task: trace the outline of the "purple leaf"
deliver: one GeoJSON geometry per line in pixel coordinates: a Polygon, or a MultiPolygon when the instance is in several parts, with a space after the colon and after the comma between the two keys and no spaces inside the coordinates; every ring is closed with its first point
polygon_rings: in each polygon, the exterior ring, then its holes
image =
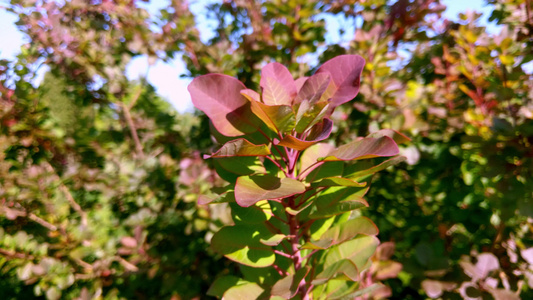
{"type": "Polygon", "coordinates": [[[494,254],[490,253],[482,253],[477,256],[477,260],[478,260],[475,266],[477,271],[478,278],[486,278],[491,271],[496,270],[500,268],[499,262],[497,258],[494,254]]]}
{"type": "Polygon", "coordinates": [[[390,138],[385,136],[386,137],[376,138],[368,137],[342,146],[329,153],[327,157],[323,158],[324,161],[344,161],[357,160],[369,158],[393,156],[399,154],[399,149],[395,142],[390,138]]]}
{"type": "Polygon", "coordinates": [[[360,85],[360,77],[366,61],[361,56],[355,55],[341,55],[327,61],[317,70],[316,74],[325,72],[330,74],[332,79],[328,87],[322,97],[323,101],[331,98],[331,104],[335,107],[351,100],[358,94],[360,85]]]}
{"type": "Polygon", "coordinates": [[[222,134],[229,136],[239,136],[248,133],[255,132],[259,126],[260,122],[253,114],[250,108],[250,103],[245,97],[240,94],[240,91],[246,88],[240,81],[230,76],[219,74],[209,74],[195,78],[188,87],[194,106],[204,112],[211,120],[215,128],[222,134]]]}
{"type": "Polygon", "coordinates": [[[411,141],[411,139],[401,133],[391,129],[383,129],[366,136],[369,137],[379,138],[380,137],[387,136],[393,139],[396,143],[397,144],[402,144],[411,141]]]}
{"type": "Polygon", "coordinates": [[[533,265],[533,247],[521,251],[521,255],[529,264],[533,265]]]}
{"type": "Polygon", "coordinates": [[[297,92],[294,80],[288,69],[280,63],[271,63],[262,68],[260,84],[262,91],[262,99],[264,104],[271,105],[292,105],[292,102],[297,92]]]}
{"type": "Polygon", "coordinates": [[[312,76],[307,79],[299,91],[294,101],[295,104],[300,103],[304,100],[308,100],[310,104],[313,104],[319,100],[331,81],[331,76],[327,73],[320,73],[312,76]]]}

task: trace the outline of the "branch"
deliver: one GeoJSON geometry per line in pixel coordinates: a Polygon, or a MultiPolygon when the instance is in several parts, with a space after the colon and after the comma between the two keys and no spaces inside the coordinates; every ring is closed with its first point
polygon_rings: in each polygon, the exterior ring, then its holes
{"type": "Polygon", "coordinates": [[[0,254],[9,258],[13,258],[26,259],[32,260],[34,259],[33,256],[25,254],[7,250],[0,248],[0,254]]]}
{"type": "Polygon", "coordinates": [[[28,218],[43,226],[51,231],[55,231],[57,230],[57,226],[54,225],[37,216],[33,213],[29,213],[28,215],[27,213],[28,218]]]}
{"type": "MultiPolygon", "coordinates": [[[[143,148],[140,142],[135,125],[131,116],[129,107],[123,103],[119,103],[122,108],[124,115],[129,127],[131,135],[134,141],[137,154],[140,159],[144,159],[144,153],[143,148]]],[[[134,99],[136,101],[132,101],[132,103],[138,101],[134,99]]]]}
{"type": "Polygon", "coordinates": [[[137,272],[139,270],[138,267],[132,264],[123,258],[119,256],[115,256],[115,260],[116,260],[125,268],[129,271],[133,272],[137,272]]]}
{"type": "Polygon", "coordinates": [[[50,163],[46,162],[48,163],[45,163],[45,168],[56,177],[55,179],[59,181],[59,187],[60,191],[64,194],[71,206],[75,211],[79,213],[82,221],[82,225],[86,227],[88,224],[87,216],[86,212],[82,210],[81,206],[77,203],[67,187],[66,187],[57,173],[50,163]]]}

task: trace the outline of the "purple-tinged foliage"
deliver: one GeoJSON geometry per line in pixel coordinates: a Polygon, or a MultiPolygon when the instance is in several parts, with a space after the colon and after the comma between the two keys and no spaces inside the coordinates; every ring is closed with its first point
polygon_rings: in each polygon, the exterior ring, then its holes
{"type": "Polygon", "coordinates": [[[226,142],[219,150],[207,158],[214,158],[219,174],[230,182],[218,195],[202,195],[202,203],[229,202],[235,225],[223,227],[212,239],[212,248],[235,262],[254,268],[258,276],[272,278],[267,282],[231,283],[232,278],[216,281],[211,290],[213,295],[226,298],[236,293],[247,293],[251,296],[259,292],[288,299],[298,295],[302,299],[308,299],[327,286],[332,279],[341,280],[347,295],[366,292],[356,290],[361,274],[370,264],[370,258],[379,243],[375,236],[378,232],[376,225],[366,217],[351,218],[352,211],[369,206],[363,197],[368,191],[368,176],[402,160],[396,142],[406,142],[408,138],[392,130],[385,130],[336,148],[328,144],[316,144],[330,137],[333,126],[330,117],[336,107],[354,98],[358,94],[360,77],[365,60],[356,55],[344,55],[327,61],[313,76],[295,81],[287,68],[276,62],[265,66],[261,74],[260,93],[246,88],[235,79],[224,75],[210,74],[194,79],[189,88],[194,104],[208,115],[216,129],[224,135],[245,137],[226,142]],[[376,165],[371,163],[352,168],[347,162],[392,156],[393,158],[376,165]],[[257,133],[267,144],[256,145],[257,133]]]}

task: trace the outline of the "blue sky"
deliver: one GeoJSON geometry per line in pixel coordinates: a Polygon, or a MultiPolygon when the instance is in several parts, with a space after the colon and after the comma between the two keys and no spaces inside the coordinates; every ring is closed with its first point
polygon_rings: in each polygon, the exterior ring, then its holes
{"type": "MultiPolygon", "coordinates": [[[[180,78],[180,75],[186,73],[184,63],[179,58],[167,63],[159,61],[154,65],[149,67],[146,57],[140,57],[131,61],[128,66],[126,75],[131,79],[135,79],[146,74],[149,82],[156,87],[158,93],[167,100],[180,112],[191,112],[193,108],[186,88],[191,80],[180,78]]],[[[25,37],[17,29],[14,24],[17,20],[16,16],[10,13],[6,12],[2,5],[5,5],[6,1],[0,0],[0,59],[12,59],[19,53],[20,47],[25,41],[25,37]]],[[[490,10],[484,6],[484,0],[443,0],[442,3],[448,6],[445,14],[447,18],[455,20],[460,12],[464,12],[468,10],[480,11],[484,13],[483,17],[486,22],[490,10]]],[[[170,0],[152,0],[149,5],[141,5],[154,14],[167,5],[170,0]]],[[[209,29],[212,24],[208,23],[205,19],[197,19],[197,23],[203,25],[199,26],[202,40],[208,39],[212,33],[209,29]]],[[[212,0],[202,0],[198,1],[191,1],[191,9],[194,13],[201,12],[207,2],[215,2],[212,0]]],[[[334,19],[327,21],[327,25],[330,32],[336,32],[339,25],[334,19]]],[[[41,80],[46,70],[42,68],[36,81],[36,85],[41,80]]],[[[335,36],[329,36],[327,40],[337,40],[340,38],[335,36]]]]}

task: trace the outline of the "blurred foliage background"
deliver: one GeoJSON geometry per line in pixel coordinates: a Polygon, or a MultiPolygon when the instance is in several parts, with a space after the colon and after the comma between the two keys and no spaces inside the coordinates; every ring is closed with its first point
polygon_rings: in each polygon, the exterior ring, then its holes
{"type": "Polygon", "coordinates": [[[381,281],[388,287],[371,297],[397,299],[533,299],[533,35],[533,4],[526,0],[488,0],[490,21],[498,25],[495,33],[488,32],[478,13],[464,12],[457,23],[447,20],[442,14],[446,7],[437,0],[335,0],[210,1],[205,16],[193,15],[187,1],[173,0],[158,15],[151,15],[134,0],[70,1],[39,0],[12,0],[3,7],[19,16],[18,27],[29,39],[15,60],[0,60],[0,299],[204,299],[208,287],[218,276],[245,272],[208,249],[211,233],[232,220],[224,205],[201,206],[196,203],[198,195],[223,182],[200,157],[213,147],[207,118],[200,114],[177,114],[146,80],[128,81],[124,68],[134,58],[145,54],[153,61],[183,57],[189,77],[216,72],[237,77],[249,87],[257,90],[261,66],[274,60],[287,66],[295,77],[311,74],[320,63],[339,54],[359,54],[367,60],[359,95],[334,113],[334,142],[340,142],[384,128],[398,129],[414,140],[402,149],[408,161],[375,177],[368,198],[370,206],[365,212],[379,227],[382,244],[365,281],[381,281]],[[327,18],[335,18],[344,37],[343,26],[355,26],[356,32],[338,45],[325,40],[327,18]],[[216,23],[214,38],[201,40],[198,19],[216,23]],[[30,84],[41,64],[51,68],[38,87],[30,84]]]}

